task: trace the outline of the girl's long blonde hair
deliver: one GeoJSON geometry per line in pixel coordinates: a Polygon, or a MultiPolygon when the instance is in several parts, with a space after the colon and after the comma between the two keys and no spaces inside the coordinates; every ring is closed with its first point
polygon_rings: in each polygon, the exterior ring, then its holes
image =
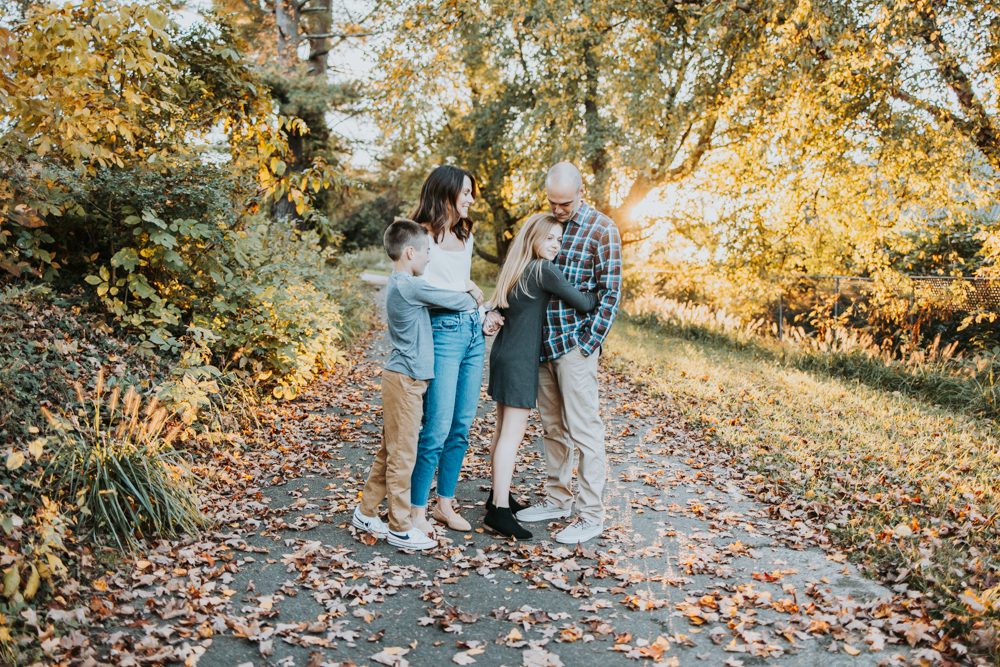
{"type": "Polygon", "coordinates": [[[525,285],[530,276],[539,277],[542,265],[535,251],[536,245],[546,237],[553,227],[561,227],[561,223],[550,214],[538,213],[529,217],[516,236],[509,250],[499,275],[495,292],[490,301],[492,307],[504,308],[508,306],[508,299],[514,289],[519,289],[527,293],[525,285]]]}

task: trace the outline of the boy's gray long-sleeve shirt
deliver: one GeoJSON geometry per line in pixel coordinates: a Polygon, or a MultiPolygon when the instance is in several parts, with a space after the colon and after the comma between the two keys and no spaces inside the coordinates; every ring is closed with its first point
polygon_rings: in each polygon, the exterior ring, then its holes
{"type": "Polygon", "coordinates": [[[394,272],[388,280],[386,301],[389,336],[392,350],[384,369],[404,374],[416,380],[429,380],[434,378],[434,356],[433,337],[428,306],[457,311],[465,311],[477,308],[476,300],[468,293],[442,289],[432,286],[423,279],[401,272],[394,272]]]}

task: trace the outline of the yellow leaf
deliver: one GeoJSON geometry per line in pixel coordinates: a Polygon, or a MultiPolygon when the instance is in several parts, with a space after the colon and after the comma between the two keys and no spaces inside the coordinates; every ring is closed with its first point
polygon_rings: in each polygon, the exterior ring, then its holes
{"type": "Polygon", "coordinates": [[[29,452],[36,460],[40,457],[43,451],[45,442],[45,438],[37,438],[30,443],[28,447],[29,452]]]}
{"type": "Polygon", "coordinates": [[[843,647],[844,652],[852,656],[858,656],[861,652],[860,650],[850,645],[845,643],[843,647]]]}
{"type": "Polygon", "coordinates": [[[6,468],[9,470],[16,470],[24,463],[25,459],[24,454],[18,451],[13,451],[8,456],[6,462],[6,468]]]}
{"type": "Polygon", "coordinates": [[[32,564],[31,571],[27,583],[23,592],[23,596],[25,600],[31,600],[37,592],[40,582],[40,576],[36,567],[32,564]]]}
{"type": "Polygon", "coordinates": [[[966,589],[964,593],[960,596],[960,600],[969,607],[970,610],[978,614],[985,613],[987,610],[987,605],[972,589],[966,589]]]}
{"type": "Polygon", "coordinates": [[[12,565],[4,571],[3,584],[3,595],[8,598],[12,597],[18,591],[20,584],[20,576],[16,566],[12,565]]]}

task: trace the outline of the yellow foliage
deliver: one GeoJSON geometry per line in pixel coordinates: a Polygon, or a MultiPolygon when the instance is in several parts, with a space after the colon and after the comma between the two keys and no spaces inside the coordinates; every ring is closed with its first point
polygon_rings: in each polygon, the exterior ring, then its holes
{"type": "MultiPolygon", "coordinates": [[[[85,0],[29,7],[25,20],[0,32],[0,94],[0,125],[16,128],[16,137],[32,153],[92,174],[101,168],[141,164],[163,168],[194,155],[192,137],[203,136],[220,125],[227,134],[232,163],[237,169],[256,173],[263,195],[278,197],[287,190],[288,164],[294,160],[287,142],[288,133],[307,134],[309,128],[300,118],[277,116],[265,87],[222,38],[202,46],[201,59],[219,59],[210,65],[188,62],[183,40],[166,4],[107,0],[85,0]]],[[[308,191],[315,192],[337,181],[337,172],[325,162],[318,161],[300,174],[308,191]]],[[[304,194],[296,203],[301,212],[307,210],[311,201],[304,194]]],[[[10,140],[15,134],[0,134],[0,140],[10,140]]]]}

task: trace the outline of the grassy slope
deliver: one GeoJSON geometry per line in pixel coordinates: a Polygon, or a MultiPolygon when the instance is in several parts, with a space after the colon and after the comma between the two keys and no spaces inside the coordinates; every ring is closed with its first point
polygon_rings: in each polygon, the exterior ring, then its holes
{"type": "Polygon", "coordinates": [[[857,382],[808,373],[718,342],[685,340],[655,327],[622,320],[615,326],[608,345],[611,360],[647,385],[650,390],[670,397],[686,426],[707,433],[733,456],[735,463],[762,473],[771,488],[780,487],[780,495],[805,503],[828,525],[835,540],[884,577],[901,578],[913,588],[928,592],[954,631],[988,645],[993,641],[981,635],[997,631],[1000,603],[997,569],[1000,541],[996,521],[1000,472],[1000,440],[994,423],[951,412],[896,393],[876,390],[857,382]]]}

